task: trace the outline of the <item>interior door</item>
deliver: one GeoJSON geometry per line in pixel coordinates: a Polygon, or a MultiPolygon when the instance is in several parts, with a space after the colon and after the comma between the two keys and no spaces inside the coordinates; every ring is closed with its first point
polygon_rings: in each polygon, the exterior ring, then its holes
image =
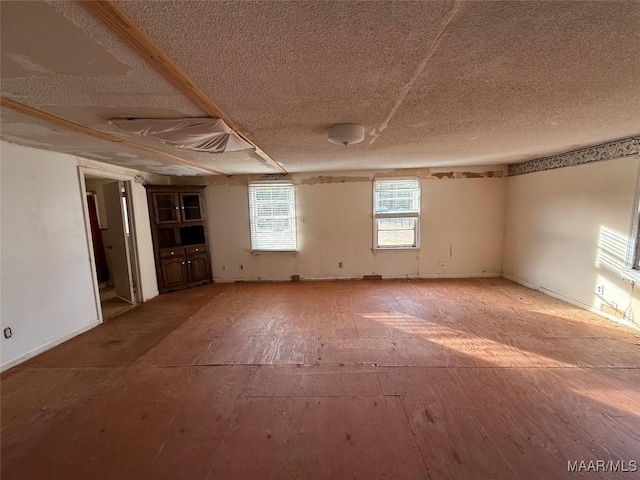
{"type": "Polygon", "coordinates": [[[116,295],[132,303],[135,303],[134,299],[132,275],[131,270],[131,262],[128,237],[128,226],[125,224],[126,218],[123,212],[123,203],[122,201],[124,185],[122,181],[115,181],[103,185],[103,191],[109,237],[109,244],[105,247],[110,250],[113,283],[116,295]]]}

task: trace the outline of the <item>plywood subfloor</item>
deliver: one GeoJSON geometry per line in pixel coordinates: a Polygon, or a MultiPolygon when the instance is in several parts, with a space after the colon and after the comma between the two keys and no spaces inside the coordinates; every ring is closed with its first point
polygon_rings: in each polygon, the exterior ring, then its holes
{"type": "MultiPolygon", "coordinates": [[[[567,463],[574,460],[637,461],[640,444],[640,332],[607,321],[589,313],[502,279],[360,282],[356,281],[211,285],[159,297],[2,375],[2,479],[327,479],[485,479],[508,479],[568,478],[567,463]]],[[[630,478],[628,473],[612,473],[606,478],[630,478]]]]}

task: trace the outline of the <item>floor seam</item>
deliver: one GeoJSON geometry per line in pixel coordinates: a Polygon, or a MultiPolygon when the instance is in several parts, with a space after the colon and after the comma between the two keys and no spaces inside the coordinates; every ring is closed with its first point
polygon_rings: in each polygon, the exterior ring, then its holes
{"type": "Polygon", "coordinates": [[[240,396],[243,398],[247,398],[247,394],[250,389],[259,369],[261,368],[261,365],[257,365],[259,366],[256,366],[254,371],[242,395],[240,396]]]}
{"type": "Polygon", "coordinates": [[[370,366],[376,368],[409,368],[432,369],[478,369],[489,370],[493,369],[500,370],[560,370],[564,369],[571,370],[639,370],[640,366],[587,366],[577,365],[555,366],[460,366],[438,365],[412,365],[380,364],[372,362],[357,362],[351,363],[338,362],[334,363],[312,363],[308,364],[292,363],[287,364],[279,363],[214,363],[192,364],[154,365],[137,366],[95,367],[30,367],[29,370],[79,369],[115,369],[119,368],[128,369],[167,368],[210,367],[262,367],[266,366],[281,367],[305,367],[334,366],[349,367],[370,366]]]}
{"type": "Polygon", "coordinates": [[[361,394],[339,395],[340,394],[332,395],[321,394],[317,395],[294,395],[296,394],[288,395],[247,395],[242,397],[249,399],[258,398],[325,398],[371,398],[394,397],[400,397],[400,394],[385,394],[369,394],[365,395],[361,394]]]}

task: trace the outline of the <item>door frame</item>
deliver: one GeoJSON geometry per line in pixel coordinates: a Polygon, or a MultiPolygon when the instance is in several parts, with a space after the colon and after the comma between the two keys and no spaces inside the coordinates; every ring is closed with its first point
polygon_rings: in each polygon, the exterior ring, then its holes
{"type": "Polygon", "coordinates": [[[86,184],[85,179],[85,175],[118,181],[123,181],[125,184],[125,193],[127,201],[127,214],[129,222],[129,237],[131,278],[135,286],[134,291],[133,306],[142,303],[141,278],[140,265],[138,251],[138,244],[136,236],[136,221],[134,215],[132,188],[133,177],[131,176],[106,171],[83,166],[78,166],[78,172],[82,201],[85,224],[85,229],[87,240],[87,245],[96,307],[99,324],[104,322],[100,298],[99,285],[95,264],[95,260],[90,223],[86,184]]]}

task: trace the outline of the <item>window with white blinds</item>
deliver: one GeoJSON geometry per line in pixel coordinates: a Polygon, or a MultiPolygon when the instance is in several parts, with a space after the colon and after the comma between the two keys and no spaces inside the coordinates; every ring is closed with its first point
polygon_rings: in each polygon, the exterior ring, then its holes
{"type": "Polygon", "coordinates": [[[420,186],[418,178],[400,179],[374,179],[374,248],[385,249],[418,247],[419,233],[420,198],[420,186]]]}
{"type": "Polygon", "coordinates": [[[292,183],[249,183],[250,224],[251,230],[251,250],[256,251],[297,251],[296,214],[294,187],[292,183]]]}

